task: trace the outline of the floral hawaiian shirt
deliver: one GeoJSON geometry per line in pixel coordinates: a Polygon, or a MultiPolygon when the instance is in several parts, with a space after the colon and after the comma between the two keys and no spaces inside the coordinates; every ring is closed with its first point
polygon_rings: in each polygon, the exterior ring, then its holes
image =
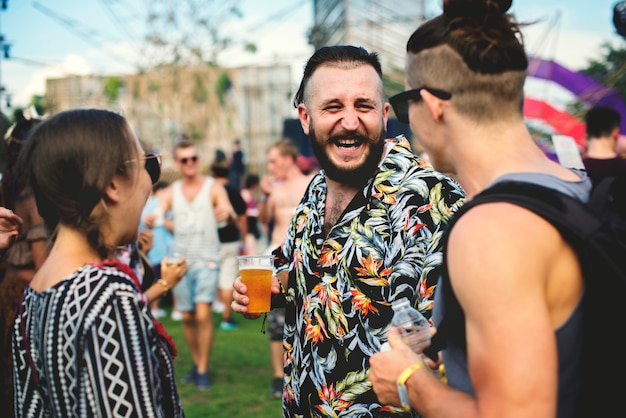
{"type": "Polygon", "coordinates": [[[375,175],[352,200],[327,237],[323,233],[327,186],[323,169],[313,178],[292,220],[285,243],[275,251],[277,272],[288,269],[289,279],[286,295],[286,313],[284,333],[285,363],[285,389],[283,393],[283,411],[285,417],[316,417],[320,416],[357,417],[411,416],[394,407],[379,403],[368,378],[370,356],[378,351],[385,341],[392,316],[391,301],[407,296],[419,310],[429,318],[442,259],[441,237],[450,216],[462,205],[464,192],[454,180],[434,170],[423,160],[413,154],[408,141],[403,135],[386,141],[386,154],[375,175]]]}

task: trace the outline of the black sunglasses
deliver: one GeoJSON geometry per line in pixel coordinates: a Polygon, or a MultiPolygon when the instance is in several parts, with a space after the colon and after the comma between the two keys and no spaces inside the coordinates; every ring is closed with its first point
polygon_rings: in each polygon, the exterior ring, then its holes
{"type": "Polygon", "coordinates": [[[149,175],[151,180],[152,184],[154,184],[159,180],[161,173],[161,155],[159,154],[149,153],[137,159],[128,160],[124,162],[124,164],[143,159],[145,161],[145,169],[149,175]]]}
{"type": "Polygon", "coordinates": [[[159,180],[161,173],[161,156],[158,154],[147,154],[143,157],[145,160],[145,168],[149,175],[151,179],[152,184],[154,184],[159,180]]]}
{"type": "Polygon", "coordinates": [[[423,86],[415,89],[408,90],[394,95],[389,98],[390,103],[398,120],[403,123],[409,123],[408,111],[409,109],[409,99],[415,102],[419,102],[422,98],[420,94],[421,90],[425,90],[442,100],[448,100],[452,97],[451,93],[446,91],[423,86]]]}
{"type": "Polygon", "coordinates": [[[196,155],[189,157],[184,157],[179,160],[183,165],[187,164],[187,162],[191,161],[192,163],[196,163],[198,159],[198,156],[196,155]]]}

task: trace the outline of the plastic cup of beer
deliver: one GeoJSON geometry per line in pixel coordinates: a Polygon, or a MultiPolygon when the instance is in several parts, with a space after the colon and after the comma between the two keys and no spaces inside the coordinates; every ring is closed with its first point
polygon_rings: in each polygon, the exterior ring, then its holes
{"type": "Polygon", "coordinates": [[[246,294],[249,298],[248,313],[260,313],[269,312],[271,308],[271,290],[273,271],[273,261],[274,257],[271,255],[257,255],[255,256],[238,256],[238,262],[241,279],[247,290],[246,294]]]}
{"type": "Polygon", "coordinates": [[[167,244],[166,249],[166,266],[169,267],[176,264],[180,263],[182,256],[177,250],[175,244],[171,242],[167,244]]]}

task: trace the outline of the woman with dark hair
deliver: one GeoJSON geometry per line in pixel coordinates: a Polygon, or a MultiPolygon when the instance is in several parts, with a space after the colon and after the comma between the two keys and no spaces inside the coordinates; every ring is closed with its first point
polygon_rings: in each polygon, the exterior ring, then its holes
{"type": "MultiPolygon", "coordinates": [[[[583,347],[583,275],[576,253],[555,227],[533,212],[514,204],[498,201],[473,207],[455,220],[443,252],[443,270],[436,292],[432,318],[444,347],[441,352],[448,385],[440,382],[426,365],[434,366],[402,343],[397,330],[389,330],[390,351],[372,356],[370,379],[380,400],[416,410],[423,417],[572,417],[581,412],[579,401],[583,384],[581,363],[583,347]]],[[[512,0],[443,0],[443,14],[425,23],[412,34],[407,44],[405,83],[407,90],[389,99],[399,120],[409,123],[418,141],[426,150],[435,169],[451,173],[465,190],[468,202],[485,189],[508,180],[549,187],[555,197],[561,192],[583,202],[588,200],[592,182],[583,171],[568,169],[549,159],[534,140],[524,122],[523,113],[524,84],[528,63],[518,23],[508,11],[512,0]]],[[[595,411],[580,416],[614,416],[618,412],[602,413],[598,404],[595,411]]]]}
{"type": "MultiPolygon", "coordinates": [[[[176,353],[174,343],[150,312],[147,297],[141,292],[139,280],[129,267],[116,260],[115,248],[134,242],[137,238],[140,214],[160,173],[160,156],[144,153],[133,131],[122,116],[105,110],[88,109],[62,112],[43,122],[35,128],[20,155],[20,164],[33,191],[39,211],[52,232],[53,242],[49,255],[24,292],[13,327],[14,396],[15,415],[19,417],[44,416],[133,416],[180,417],[183,412],[174,381],[173,357],[176,353]]],[[[165,275],[157,284],[165,293],[174,283],[165,275]]],[[[182,264],[171,268],[171,277],[180,276],[187,265],[182,264]]]]}
{"type": "Polygon", "coordinates": [[[247,232],[244,242],[244,248],[247,255],[256,255],[257,251],[257,242],[261,237],[261,231],[258,218],[259,213],[258,194],[260,182],[259,175],[250,173],[245,178],[244,187],[241,191],[241,194],[246,204],[247,232]]]}

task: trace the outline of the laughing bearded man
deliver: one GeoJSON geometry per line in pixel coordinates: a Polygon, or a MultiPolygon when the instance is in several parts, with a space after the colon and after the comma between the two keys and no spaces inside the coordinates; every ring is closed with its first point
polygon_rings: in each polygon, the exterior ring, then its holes
{"type": "MultiPolygon", "coordinates": [[[[301,84],[294,101],[304,132],[309,136],[321,169],[313,178],[292,219],[285,243],[274,252],[277,279],[274,284],[273,306],[286,305],[284,337],[284,366],[283,413],[285,417],[308,416],[411,416],[397,408],[379,403],[368,379],[370,357],[385,343],[392,316],[391,301],[406,297],[429,318],[441,259],[440,238],[450,216],[462,204],[464,193],[455,181],[436,171],[412,152],[408,140],[402,136],[385,140],[389,106],[384,97],[381,66],[377,54],[352,46],[332,46],[319,49],[307,62],[301,84]]],[[[248,314],[246,289],[239,279],[235,282],[235,300],[232,308],[250,318],[257,318],[260,314],[248,314]]]]}

